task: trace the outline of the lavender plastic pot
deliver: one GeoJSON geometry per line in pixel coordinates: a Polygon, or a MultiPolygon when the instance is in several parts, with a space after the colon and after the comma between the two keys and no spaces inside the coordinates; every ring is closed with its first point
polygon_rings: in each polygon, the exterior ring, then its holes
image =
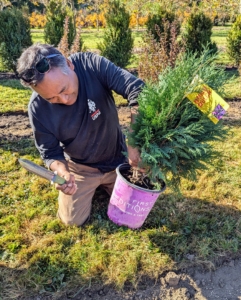
{"type": "Polygon", "coordinates": [[[166,189],[166,185],[160,190],[150,190],[139,187],[129,182],[121,175],[120,171],[130,169],[130,164],[122,164],[116,168],[117,176],[113,191],[111,196],[107,214],[110,220],[111,220],[118,225],[123,225],[128,227],[134,229],[140,228],[143,224],[156,201],[159,195],[166,189]]]}

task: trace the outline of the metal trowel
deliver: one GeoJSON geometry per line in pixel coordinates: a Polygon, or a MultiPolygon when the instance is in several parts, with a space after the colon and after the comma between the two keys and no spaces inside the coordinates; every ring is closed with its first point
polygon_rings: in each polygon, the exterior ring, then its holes
{"type": "Polygon", "coordinates": [[[18,160],[22,167],[23,167],[29,171],[37,175],[50,181],[54,183],[57,183],[61,185],[65,183],[66,181],[65,179],[59,176],[53,172],[30,161],[26,159],[23,159],[19,158],[18,160]]]}

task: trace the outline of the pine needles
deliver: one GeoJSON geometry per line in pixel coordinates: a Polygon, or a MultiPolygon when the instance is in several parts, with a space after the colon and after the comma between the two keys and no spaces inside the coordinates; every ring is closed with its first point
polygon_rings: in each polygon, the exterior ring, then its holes
{"type": "Polygon", "coordinates": [[[195,86],[191,83],[197,74],[208,85],[215,90],[221,95],[223,95],[223,87],[227,79],[223,69],[219,69],[215,64],[215,58],[206,49],[199,59],[196,55],[188,54],[183,55],[177,62],[174,68],[169,67],[160,75],[157,83],[153,84],[148,84],[140,95],[138,100],[139,104],[139,113],[136,118],[136,122],[132,126],[132,132],[127,133],[129,142],[132,146],[136,147],[140,150],[142,162],[149,170],[148,175],[157,186],[160,179],[164,180],[173,190],[180,190],[181,178],[186,178],[195,181],[198,171],[206,168],[208,164],[212,164],[212,159],[220,155],[214,148],[212,142],[217,140],[221,140],[226,138],[228,133],[227,128],[223,126],[221,120],[216,125],[204,114],[185,97],[189,93],[194,92],[195,86]]]}

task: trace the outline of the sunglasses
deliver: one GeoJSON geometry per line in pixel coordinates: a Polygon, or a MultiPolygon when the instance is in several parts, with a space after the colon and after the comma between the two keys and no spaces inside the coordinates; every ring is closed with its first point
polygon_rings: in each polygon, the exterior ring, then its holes
{"type": "Polygon", "coordinates": [[[26,70],[20,74],[19,73],[19,78],[24,80],[25,82],[30,83],[33,79],[36,74],[36,73],[43,74],[49,72],[51,68],[50,60],[49,59],[57,56],[61,56],[61,54],[50,54],[50,55],[43,57],[36,63],[36,65],[31,68],[26,70]]]}

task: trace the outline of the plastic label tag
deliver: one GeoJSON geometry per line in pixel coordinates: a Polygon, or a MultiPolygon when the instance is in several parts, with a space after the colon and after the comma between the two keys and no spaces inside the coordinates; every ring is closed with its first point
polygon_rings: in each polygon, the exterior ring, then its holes
{"type": "Polygon", "coordinates": [[[206,84],[197,76],[193,80],[192,84],[197,86],[194,88],[194,92],[187,94],[186,97],[199,109],[210,118],[213,123],[217,124],[220,119],[225,115],[229,107],[229,104],[211,88],[206,84]]]}

